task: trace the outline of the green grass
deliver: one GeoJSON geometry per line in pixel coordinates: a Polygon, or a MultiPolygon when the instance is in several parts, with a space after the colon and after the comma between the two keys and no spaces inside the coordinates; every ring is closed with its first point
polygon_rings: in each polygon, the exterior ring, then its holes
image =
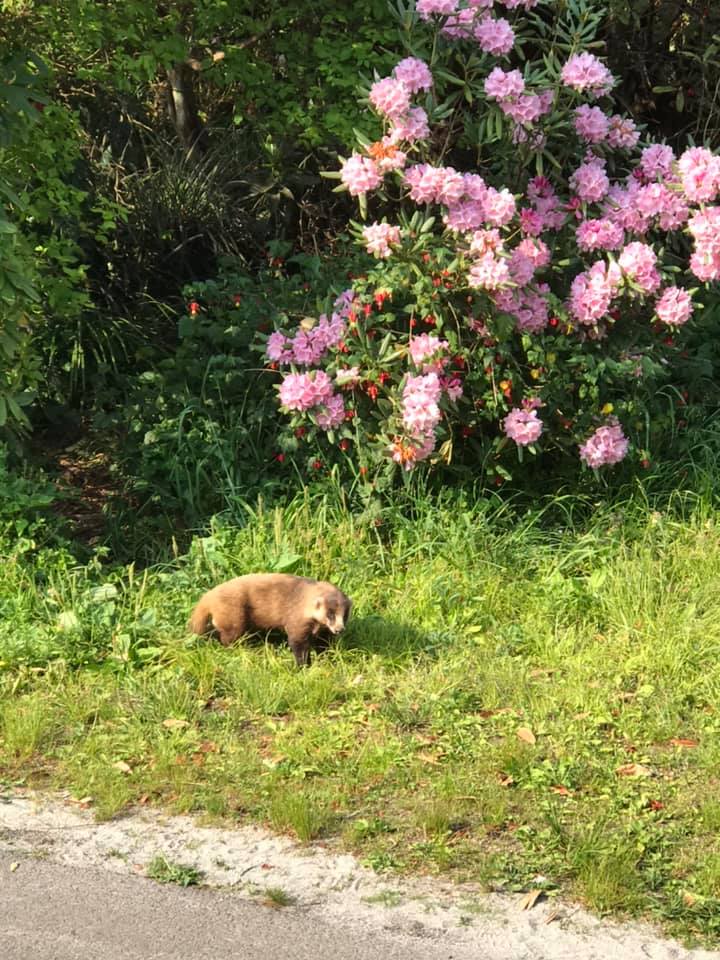
{"type": "Polygon", "coordinates": [[[578,898],[596,911],[659,917],[677,934],[717,941],[720,934],[720,861],[718,783],[720,764],[720,520],[702,500],[680,499],[661,513],[639,503],[585,505],[579,521],[560,499],[548,513],[513,514],[509,507],[420,499],[408,519],[395,512],[352,516],[327,499],[299,500],[283,510],[246,510],[243,526],[215,526],[209,536],[196,539],[188,555],[144,571],[78,564],[62,551],[14,555],[12,543],[4,545],[0,610],[0,780],[63,787],[92,798],[97,816],[109,817],[143,797],[167,810],[263,823],[304,840],[334,840],[376,868],[440,873],[510,892],[530,889],[541,874],[547,890],[578,898]],[[189,609],[203,590],[232,575],[259,569],[295,570],[335,581],[355,599],[354,618],[344,636],[307,671],[297,671],[287,646],[254,641],[229,649],[185,633],[189,609]]]}
{"type": "Polygon", "coordinates": [[[170,883],[185,887],[197,885],[201,882],[203,874],[194,868],[170,861],[163,854],[157,854],[147,866],[146,875],[157,882],[162,883],[170,883]]]}

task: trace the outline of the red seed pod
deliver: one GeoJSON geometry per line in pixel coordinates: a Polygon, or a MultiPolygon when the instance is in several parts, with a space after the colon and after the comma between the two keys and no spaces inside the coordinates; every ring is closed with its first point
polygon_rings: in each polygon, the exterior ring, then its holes
{"type": "Polygon", "coordinates": [[[551,317],[548,322],[550,326],[554,328],[558,326],[560,320],[556,317],[551,317]]]}
{"type": "Polygon", "coordinates": [[[283,453],[277,453],[274,458],[277,462],[282,463],[284,462],[285,458],[285,454],[283,453]]]}
{"type": "Polygon", "coordinates": [[[318,470],[322,469],[323,465],[322,461],[318,459],[317,459],[312,463],[312,467],[314,470],[318,470]]]}
{"type": "Polygon", "coordinates": [[[350,440],[346,438],[342,438],[339,443],[339,447],[343,452],[347,451],[350,447],[350,440]]]}
{"type": "Polygon", "coordinates": [[[352,409],[349,409],[345,411],[345,420],[351,421],[356,415],[356,411],[352,409]]]}
{"type": "Polygon", "coordinates": [[[296,438],[300,439],[304,437],[307,432],[305,426],[300,426],[295,429],[294,433],[296,438]]]}
{"type": "Polygon", "coordinates": [[[188,306],[189,312],[191,316],[197,315],[200,311],[200,307],[199,303],[195,301],[191,301],[188,306]]]}

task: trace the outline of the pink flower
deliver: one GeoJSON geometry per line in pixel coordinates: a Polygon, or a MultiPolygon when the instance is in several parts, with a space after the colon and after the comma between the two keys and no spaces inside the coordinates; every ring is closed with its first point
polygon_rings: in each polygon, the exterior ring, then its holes
{"type": "Polygon", "coordinates": [[[451,401],[455,402],[463,393],[462,381],[457,377],[441,377],[440,380],[441,387],[451,401]]]}
{"type": "Polygon", "coordinates": [[[363,229],[362,233],[366,243],[367,252],[379,258],[386,258],[390,256],[392,252],[391,247],[400,244],[401,238],[400,227],[384,223],[378,223],[376,222],[363,229]]]}
{"type": "Polygon", "coordinates": [[[669,286],[663,293],[656,303],[656,312],[659,319],[666,324],[673,326],[680,326],[687,322],[693,311],[693,306],[691,296],[687,291],[675,286],[669,286]]]}
{"type": "Polygon", "coordinates": [[[685,194],[690,201],[701,203],[712,202],[720,191],[720,157],[713,155],[708,149],[696,147],[687,150],[683,153],[678,162],[678,168],[685,194]]]}
{"type": "Polygon", "coordinates": [[[517,122],[515,123],[528,125],[533,123],[543,115],[544,111],[544,102],[540,95],[534,94],[521,94],[514,102],[510,100],[504,100],[500,101],[500,106],[503,112],[517,122]]]}
{"type": "Polygon", "coordinates": [[[604,198],[610,187],[609,180],[601,162],[593,160],[580,165],[571,176],[569,182],[571,187],[584,202],[596,202],[604,198]]]}
{"type": "Polygon", "coordinates": [[[499,56],[508,53],[513,47],[515,40],[515,34],[509,22],[502,18],[488,18],[483,20],[475,27],[474,35],[484,52],[499,56]]]}
{"type": "Polygon", "coordinates": [[[468,279],[468,285],[475,288],[480,288],[488,290],[496,290],[510,281],[510,273],[507,259],[496,257],[492,252],[488,252],[473,263],[470,269],[468,279]]]}
{"type": "Polygon", "coordinates": [[[525,83],[521,73],[516,69],[506,72],[500,67],[495,67],[489,74],[484,83],[485,94],[489,97],[495,99],[504,99],[517,98],[525,91],[525,83]]]}
{"type": "Polygon", "coordinates": [[[266,354],[271,361],[282,363],[291,363],[293,360],[293,354],[292,343],[289,338],[279,331],[274,331],[268,338],[266,348],[266,354]]]}
{"type": "Polygon", "coordinates": [[[604,465],[612,465],[621,461],[627,454],[629,442],[623,433],[622,428],[618,423],[599,427],[579,448],[581,458],[589,467],[596,469],[604,465]]]}
{"type": "Polygon", "coordinates": [[[360,382],[359,369],[356,365],[352,367],[339,369],[335,376],[335,385],[342,388],[351,388],[356,386],[360,382]]]}
{"type": "Polygon", "coordinates": [[[633,121],[620,115],[614,115],[610,117],[607,141],[608,145],[615,149],[633,149],[637,144],[640,137],[640,133],[633,121]]]}
{"type": "Polygon", "coordinates": [[[657,258],[653,250],[649,245],[639,242],[632,242],[624,247],[618,258],[618,264],[629,279],[644,293],[652,293],[660,286],[661,278],[656,268],[657,258]]]}
{"type": "Polygon", "coordinates": [[[403,390],[403,422],[412,435],[417,436],[426,435],[433,430],[440,418],[440,410],[438,404],[441,392],[440,382],[437,374],[433,372],[415,377],[408,377],[403,390]]]}
{"type": "Polygon", "coordinates": [[[616,293],[621,279],[620,270],[614,265],[609,266],[603,261],[597,261],[586,271],[576,276],[572,282],[569,304],[569,310],[576,321],[587,326],[592,326],[605,316],[616,293]]]}
{"type": "Polygon", "coordinates": [[[617,250],[624,244],[624,232],[621,226],[606,218],[585,220],[577,227],[576,238],[578,246],[582,251],[593,251],[598,249],[607,250],[617,250]]]}
{"type": "Polygon", "coordinates": [[[417,0],[416,11],[422,20],[426,20],[433,15],[448,15],[454,13],[458,5],[458,0],[417,0]]]}
{"type": "Polygon", "coordinates": [[[479,229],[486,222],[483,201],[473,200],[467,200],[449,206],[448,210],[443,219],[449,229],[458,232],[467,232],[479,229]]]}
{"type": "Polygon", "coordinates": [[[529,409],[513,408],[503,420],[503,427],[505,434],[519,446],[526,446],[532,444],[539,438],[543,431],[543,422],[538,418],[536,409],[529,409]]]}
{"type": "Polygon", "coordinates": [[[510,222],[514,216],[516,211],[516,204],[513,195],[504,187],[500,192],[491,187],[487,189],[483,202],[486,221],[494,226],[501,226],[510,222]]]}
{"type": "Polygon", "coordinates": [[[490,251],[498,251],[503,249],[503,242],[498,230],[494,229],[489,230],[479,230],[474,233],[471,240],[470,249],[470,254],[474,256],[481,256],[490,251]]]}
{"type": "Polygon", "coordinates": [[[579,92],[586,92],[593,97],[604,95],[612,89],[613,83],[613,78],[611,73],[599,59],[590,53],[585,52],[571,56],[562,69],[561,78],[563,83],[579,92]]]}
{"type": "Polygon", "coordinates": [[[331,394],[325,398],[323,402],[315,412],[315,419],[318,426],[322,429],[327,431],[338,426],[343,422],[345,414],[345,410],[343,397],[339,394],[331,394]]]}
{"type": "Polygon", "coordinates": [[[720,207],[707,207],[693,215],[688,222],[688,228],[696,243],[696,248],[690,260],[690,267],[692,271],[700,280],[707,281],[720,279],[720,207]]]}
{"type": "Polygon", "coordinates": [[[451,167],[437,168],[440,176],[439,188],[436,195],[437,202],[447,205],[459,202],[465,194],[465,181],[462,174],[451,167]]]}
{"type": "Polygon", "coordinates": [[[598,107],[593,107],[583,104],[575,109],[575,128],[579,137],[588,143],[594,144],[603,142],[608,136],[610,121],[607,115],[598,107]]]}
{"type": "Polygon", "coordinates": [[[527,237],[520,242],[515,249],[524,256],[531,260],[535,270],[540,269],[550,263],[550,251],[546,243],[540,239],[527,237]]]}
{"type": "Polygon", "coordinates": [[[413,57],[409,57],[400,61],[393,70],[394,77],[402,83],[411,94],[416,93],[421,90],[428,90],[431,88],[433,81],[432,75],[427,65],[423,60],[413,57]]]}
{"type": "Polygon", "coordinates": [[[419,164],[406,169],[404,173],[404,181],[410,188],[410,198],[417,204],[437,202],[445,180],[444,169],[427,164],[419,164]]]}
{"type": "Polygon", "coordinates": [[[439,373],[447,363],[447,358],[439,358],[441,363],[428,363],[427,361],[448,349],[449,345],[447,341],[441,340],[435,336],[424,333],[410,339],[409,350],[412,361],[415,366],[421,368],[424,373],[434,372],[439,373]]]}
{"type": "Polygon", "coordinates": [[[675,158],[674,153],[671,147],[660,144],[654,144],[642,151],[639,165],[642,172],[648,180],[663,179],[669,176],[672,171],[672,165],[675,158]]]}
{"type": "Polygon", "coordinates": [[[393,119],[389,134],[390,143],[397,143],[402,140],[411,143],[428,138],[430,134],[427,113],[421,106],[411,106],[406,116],[393,119]]]}
{"type": "Polygon", "coordinates": [[[353,196],[364,194],[378,187],[382,179],[375,162],[368,158],[354,153],[349,159],[345,161],[341,169],[341,180],[347,186],[349,193],[353,196]]]}
{"type": "Polygon", "coordinates": [[[315,371],[314,377],[310,374],[288,374],[284,379],[280,387],[280,404],[290,410],[307,410],[317,405],[326,403],[333,396],[332,383],[324,371],[315,371]]]}
{"type": "Polygon", "coordinates": [[[393,119],[403,116],[408,112],[410,105],[410,92],[407,86],[400,80],[393,77],[386,77],[373,84],[370,90],[369,97],[370,102],[377,111],[393,119]]]}

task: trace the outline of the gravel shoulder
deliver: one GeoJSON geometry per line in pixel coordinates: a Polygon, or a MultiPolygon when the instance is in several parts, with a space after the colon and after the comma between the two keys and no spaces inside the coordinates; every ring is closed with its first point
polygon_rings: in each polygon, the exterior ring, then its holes
{"type": "Polygon", "coordinates": [[[620,924],[593,917],[576,906],[540,898],[530,909],[523,909],[523,898],[483,893],[469,885],[459,886],[428,878],[380,877],[349,855],[337,854],[317,843],[303,846],[252,826],[227,829],[201,826],[189,817],[169,817],[144,809],[107,822],[95,823],[91,814],[69,798],[16,792],[0,797],[0,952],[5,960],[68,960],[95,955],[100,960],[235,958],[309,957],[319,960],[392,960],[396,958],[472,960],[607,960],[615,957],[657,960],[720,960],[720,951],[692,950],[663,938],[648,924],[620,924]],[[144,877],[148,863],[157,855],[203,872],[203,887],[163,886],[144,877]],[[266,896],[267,888],[280,889],[291,904],[273,909],[266,896]]]}

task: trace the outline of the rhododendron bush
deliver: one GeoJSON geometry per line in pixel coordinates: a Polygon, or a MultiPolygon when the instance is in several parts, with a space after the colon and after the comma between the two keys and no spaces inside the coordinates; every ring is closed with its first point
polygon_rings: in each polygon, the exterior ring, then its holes
{"type": "Polygon", "coordinates": [[[357,198],[363,223],[351,223],[351,231],[373,260],[364,274],[355,278],[316,321],[273,333],[266,343],[267,361],[282,374],[278,398],[296,438],[339,449],[365,472],[383,462],[412,471],[418,464],[461,463],[500,481],[527,455],[561,456],[595,469],[614,465],[629,456],[646,465],[653,433],[661,433],[668,410],[655,399],[683,352],[684,326],[692,321],[698,290],[720,277],[720,164],[720,157],[697,145],[677,156],[669,146],[653,142],[612,104],[613,78],[593,41],[600,16],[580,1],[562,4],[532,0],[421,0],[400,12],[409,52],[387,77],[377,77],[367,92],[368,104],[383,132],[375,140],[359,135],[357,150],[341,163],[339,187],[357,198]]]}

